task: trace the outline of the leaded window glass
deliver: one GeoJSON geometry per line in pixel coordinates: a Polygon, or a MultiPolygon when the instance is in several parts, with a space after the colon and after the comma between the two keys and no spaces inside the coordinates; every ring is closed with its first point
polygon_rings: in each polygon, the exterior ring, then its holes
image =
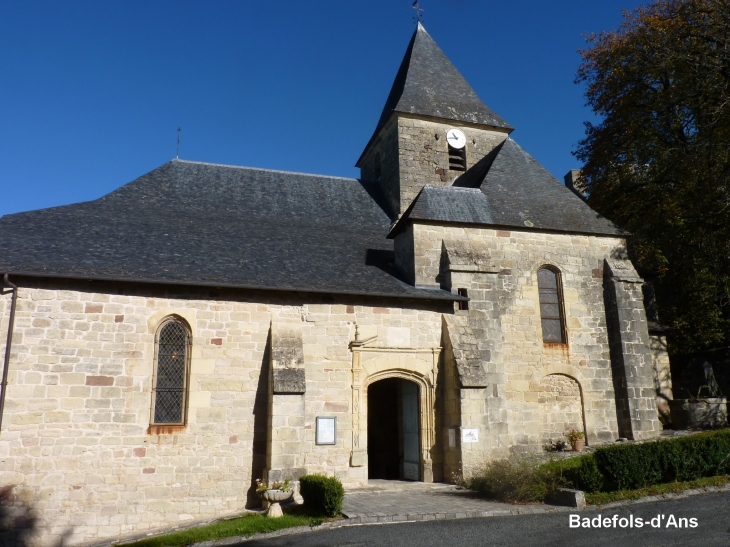
{"type": "Polygon", "coordinates": [[[154,386],[154,412],[153,423],[160,424],[184,424],[186,400],[188,367],[189,337],[188,329],[179,321],[174,319],[165,323],[160,330],[158,335],[156,372],[154,386]]]}
{"type": "Polygon", "coordinates": [[[541,268],[538,272],[538,286],[543,338],[543,341],[547,343],[565,343],[565,334],[563,326],[563,306],[558,273],[548,268],[541,268]]]}

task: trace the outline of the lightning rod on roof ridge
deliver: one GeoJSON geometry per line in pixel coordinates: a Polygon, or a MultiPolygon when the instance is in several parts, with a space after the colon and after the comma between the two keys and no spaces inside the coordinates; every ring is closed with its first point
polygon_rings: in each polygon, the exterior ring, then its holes
{"type": "Polygon", "coordinates": [[[176,155],[176,159],[179,159],[180,138],[181,131],[181,128],[179,125],[177,132],[177,144],[176,155]]]}

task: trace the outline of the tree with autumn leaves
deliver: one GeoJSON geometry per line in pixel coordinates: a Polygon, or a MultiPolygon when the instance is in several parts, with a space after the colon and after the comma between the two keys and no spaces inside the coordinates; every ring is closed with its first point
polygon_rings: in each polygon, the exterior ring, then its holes
{"type": "Polygon", "coordinates": [[[641,271],[653,272],[660,320],[671,327],[670,352],[685,353],[730,346],[730,0],[660,0],[625,14],[620,29],[588,37],[589,48],[583,51],[576,82],[586,84],[587,103],[602,121],[596,124],[586,123],[586,134],[574,154],[584,165],[582,174],[590,206],[634,234],[629,241],[630,256],[641,271]]]}

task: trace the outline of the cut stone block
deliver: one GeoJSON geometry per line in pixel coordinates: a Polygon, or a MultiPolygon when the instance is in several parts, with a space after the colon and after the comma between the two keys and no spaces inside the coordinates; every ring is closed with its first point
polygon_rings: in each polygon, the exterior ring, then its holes
{"type": "Polygon", "coordinates": [[[548,503],[554,505],[573,507],[580,509],[584,508],[586,505],[585,496],[583,491],[571,489],[566,489],[558,489],[549,494],[545,501],[548,503]]]}

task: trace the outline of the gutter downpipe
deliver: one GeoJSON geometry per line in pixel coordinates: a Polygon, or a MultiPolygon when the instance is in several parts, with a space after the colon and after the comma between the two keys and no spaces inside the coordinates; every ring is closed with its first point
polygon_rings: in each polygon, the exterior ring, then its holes
{"type": "Polygon", "coordinates": [[[3,368],[2,379],[0,386],[1,390],[0,395],[0,432],[2,429],[2,421],[6,395],[12,339],[17,299],[18,286],[10,282],[8,274],[5,274],[3,280],[3,286],[11,290],[4,290],[0,291],[0,295],[4,295],[13,292],[11,304],[8,331],[3,368]]]}

